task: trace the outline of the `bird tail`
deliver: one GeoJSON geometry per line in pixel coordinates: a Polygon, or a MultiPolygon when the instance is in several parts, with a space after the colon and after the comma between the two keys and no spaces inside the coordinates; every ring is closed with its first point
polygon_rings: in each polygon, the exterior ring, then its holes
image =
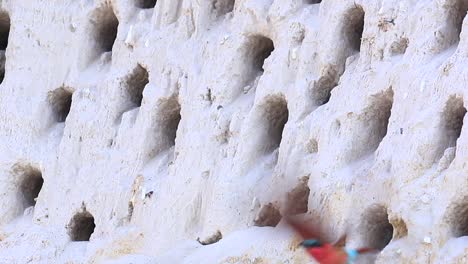
{"type": "Polygon", "coordinates": [[[368,253],[374,251],[375,251],[375,249],[369,248],[360,248],[358,249],[357,250],[357,251],[359,254],[363,254],[368,253]]]}

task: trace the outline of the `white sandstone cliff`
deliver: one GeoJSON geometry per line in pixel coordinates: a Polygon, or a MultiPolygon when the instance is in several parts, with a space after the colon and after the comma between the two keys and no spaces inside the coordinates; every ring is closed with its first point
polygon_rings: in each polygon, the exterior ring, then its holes
{"type": "Polygon", "coordinates": [[[468,134],[463,126],[467,105],[468,19],[464,19],[468,6],[465,0],[35,0],[1,0],[0,5],[0,73],[4,73],[0,89],[0,263],[307,263],[311,261],[297,245],[300,240],[280,221],[287,203],[295,204],[292,210],[309,218],[321,216],[330,240],[348,231],[347,247],[369,246],[382,249],[378,254],[364,257],[362,262],[395,263],[468,263],[468,134]]]}

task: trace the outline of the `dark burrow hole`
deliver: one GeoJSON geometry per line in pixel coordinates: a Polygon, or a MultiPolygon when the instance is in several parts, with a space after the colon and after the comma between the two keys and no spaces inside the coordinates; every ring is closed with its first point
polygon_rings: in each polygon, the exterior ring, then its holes
{"type": "Polygon", "coordinates": [[[270,56],[274,49],[274,45],[272,40],[268,38],[263,36],[257,35],[252,38],[252,44],[253,48],[251,52],[252,52],[253,64],[255,69],[262,72],[264,71],[264,64],[266,59],[270,56]]]}
{"type": "Polygon", "coordinates": [[[197,238],[197,241],[202,245],[208,245],[213,244],[221,240],[223,236],[222,237],[222,233],[218,230],[216,233],[209,237],[203,240],[200,240],[200,238],[197,238]]]}
{"type": "Polygon", "coordinates": [[[391,225],[388,218],[387,207],[380,205],[374,205],[365,212],[362,222],[361,226],[361,230],[364,235],[364,240],[363,242],[365,247],[382,250],[386,246],[389,244],[392,239],[394,230],[392,224],[391,225]]]}
{"type": "Polygon", "coordinates": [[[274,49],[274,45],[271,39],[261,35],[255,35],[248,38],[247,42],[242,55],[246,66],[244,71],[245,77],[244,85],[250,84],[256,80],[256,78],[262,75],[264,71],[265,60],[270,56],[274,49]]]}
{"type": "Polygon", "coordinates": [[[261,207],[259,212],[254,221],[254,225],[257,226],[261,227],[268,226],[274,227],[280,222],[282,217],[280,211],[271,203],[267,203],[269,204],[264,205],[261,207]]]}
{"type": "Polygon", "coordinates": [[[286,100],[285,100],[284,96],[272,96],[267,99],[262,108],[263,110],[262,118],[265,120],[267,129],[267,142],[266,151],[271,152],[280,146],[281,141],[284,128],[288,120],[289,113],[286,100]]]}
{"type": "Polygon", "coordinates": [[[317,4],[322,2],[322,0],[306,0],[306,3],[309,4],[317,4]]]}
{"type": "Polygon", "coordinates": [[[212,9],[213,11],[216,15],[216,17],[219,17],[224,15],[233,11],[235,4],[235,0],[212,0],[212,9]]]}
{"type": "Polygon", "coordinates": [[[52,109],[53,114],[56,122],[65,122],[66,119],[70,111],[72,102],[72,97],[73,93],[71,88],[66,87],[60,87],[55,90],[48,93],[48,102],[52,109]]]}
{"type": "Polygon", "coordinates": [[[393,97],[394,93],[391,87],[388,89],[372,96],[370,100],[370,105],[364,110],[363,117],[360,121],[365,129],[355,138],[360,140],[355,144],[353,146],[354,151],[352,160],[356,160],[374,152],[375,152],[387,133],[393,102],[393,97]]]}
{"type": "Polygon", "coordinates": [[[308,186],[309,176],[303,176],[299,181],[298,185],[287,194],[287,215],[295,215],[305,213],[308,211],[308,202],[310,191],[308,186]]]}
{"type": "Polygon", "coordinates": [[[69,226],[68,225],[69,231],[69,235],[72,241],[89,241],[90,238],[95,228],[94,218],[89,212],[85,211],[84,212],[76,213],[71,220],[69,226]]]}
{"type": "Polygon", "coordinates": [[[0,12],[0,83],[2,83],[5,75],[5,65],[6,59],[5,52],[8,45],[9,34],[10,30],[10,18],[7,12],[0,12]]]}
{"type": "Polygon", "coordinates": [[[326,104],[330,99],[333,88],[337,86],[339,81],[339,75],[334,66],[327,66],[322,72],[321,76],[318,80],[314,82],[312,89],[312,97],[314,104],[318,106],[326,104]]]}
{"type": "Polygon", "coordinates": [[[0,50],[6,50],[6,49],[8,45],[8,41],[10,29],[10,18],[7,12],[0,12],[0,50]]]}
{"type": "Polygon", "coordinates": [[[146,9],[154,8],[157,2],[157,0],[137,0],[137,7],[141,8],[146,9]]]}
{"type": "Polygon", "coordinates": [[[464,106],[463,97],[450,96],[445,106],[444,110],[442,114],[442,129],[443,133],[440,139],[442,143],[438,151],[437,155],[437,159],[441,158],[444,152],[447,148],[456,147],[458,138],[460,137],[463,125],[463,120],[465,115],[467,111],[464,106]]]}
{"type": "Polygon", "coordinates": [[[371,121],[370,122],[372,134],[374,137],[369,138],[368,142],[371,143],[368,145],[372,146],[372,151],[375,151],[385,136],[386,136],[390,117],[393,104],[393,98],[394,94],[392,88],[391,88],[373,97],[373,103],[368,113],[370,116],[371,121]]]}
{"type": "Polygon", "coordinates": [[[466,16],[468,9],[468,1],[464,0],[456,0],[453,10],[449,15],[453,22],[455,27],[456,27],[456,32],[458,37],[458,41],[459,41],[461,30],[462,32],[463,21],[466,16]]]}
{"type": "Polygon", "coordinates": [[[41,190],[44,181],[42,177],[42,174],[40,170],[30,166],[21,169],[21,181],[19,187],[25,203],[25,207],[33,206],[36,204],[36,200],[41,190]]]}
{"type": "Polygon", "coordinates": [[[468,196],[465,196],[463,202],[459,203],[453,207],[452,213],[450,221],[451,228],[452,234],[455,237],[459,237],[468,236],[468,196]]]}
{"type": "Polygon", "coordinates": [[[140,107],[142,103],[143,95],[143,91],[145,87],[149,82],[149,77],[148,72],[145,68],[140,65],[138,65],[128,77],[126,81],[126,91],[133,108],[134,107],[140,107]]]}
{"type": "Polygon", "coordinates": [[[166,148],[169,148],[175,145],[176,136],[178,127],[181,119],[180,110],[181,112],[181,107],[176,97],[172,97],[164,103],[162,107],[162,111],[160,114],[161,121],[161,126],[163,130],[163,138],[164,136],[163,142],[166,142],[166,148]]]}
{"type": "Polygon", "coordinates": [[[175,146],[176,141],[177,133],[181,119],[181,106],[178,101],[178,97],[175,95],[168,98],[164,98],[159,100],[159,104],[157,107],[157,113],[155,116],[154,126],[153,128],[155,140],[151,141],[155,144],[148,147],[148,158],[154,158],[162,152],[170,149],[175,146]]]}
{"type": "Polygon", "coordinates": [[[96,18],[94,36],[96,43],[100,53],[108,52],[112,51],[113,46],[116,38],[119,22],[113,11],[112,6],[107,5],[97,10],[96,14],[96,18]]]}
{"type": "Polygon", "coordinates": [[[346,14],[344,22],[344,29],[343,27],[345,39],[347,40],[348,44],[352,49],[356,51],[360,51],[362,35],[363,34],[365,13],[363,8],[359,5],[355,5],[354,7],[349,10],[346,14]]]}

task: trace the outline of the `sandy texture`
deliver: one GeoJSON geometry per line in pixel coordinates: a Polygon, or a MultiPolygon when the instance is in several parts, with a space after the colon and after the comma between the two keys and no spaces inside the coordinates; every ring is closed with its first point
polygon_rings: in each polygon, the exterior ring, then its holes
{"type": "Polygon", "coordinates": [[[4,0],[0,2],[0,77],[5,72],[0,87],[0,263],[307,263],[311,261],[297,245],[299,241],[280,219],[287,209],[311,219],[321,216],[326,236],[333,240],[345,231],[349,234],[347,247],[369,246],[383,250],[376,255],[365,256],[361,262],[396,263],[468,263],[468,136],[463,125],[466,111],[468,36],[466,15],[468,0],[322,0],[166,0],[4,0]]]}

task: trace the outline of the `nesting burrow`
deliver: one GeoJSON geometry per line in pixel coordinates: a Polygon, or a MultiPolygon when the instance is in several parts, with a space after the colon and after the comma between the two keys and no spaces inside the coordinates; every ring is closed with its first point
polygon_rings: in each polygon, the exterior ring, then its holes
{"type": "Polygon", "coordinates": [[[174,146],[176,138],[178,126],[181,120],[181,116],[180,111],[181,111],[181,107],[179,103],[176,98],[172,98],[166,101],[164,105],[162,114],[163,120],[162,126],[163,130],[163,134],[167,143],[168,148],[174,146]]]}
{"type": "Polygon", "coordinates": [[[88,211],[84,210],[83,212],[76,213],[72,218],[68,226],[70,239],[73,241],[89,241],[92,234],[94,232],[95,226],[94,218],[88,211]]]}
{"type": "Polygon", "coordinates": [[[305,0],[306,4],[318,4],[322,2],[322,0],[305,0]]]}
{"type": "Polygon", "coordinates": [[[160,103],[156,122],[156,126],[157,134],[156,132],[157,143],[156,147],[151,152],[150,156],[153,157],[160,153],[162,151],[169,149],[175,145],[177,131],[181,118],[181,107],[176,96],[172,96],[172,97],[165,99],[160,103]]]}
{"type": "Polygon", "coordinates": [[[393,103],[393,90],[390,88],[387,90],[372,96],[370,100],[370,105],[364,110],[362,122],[365,130],[359,136],[361,140],[360,142],[365,141],[365,144],[359,144],[358,146],[354,146],[356,150],[355,157],[357,159],[372,153],[376,150],[383,139],[386,136],[393,103]]]}
{"type": "Polygon", "coordinates": [[[24,209],[31,206],[35,206],[37,198],[42,188],[44,180],[43,180],[41,171],[35,167],[29,166],[24,166],[18,167],[14,169],[18,174],[19,178],[19,191],[21,195],[23,201],[24,209]]]}
{"type": "Polygon", "coordinates": [[[460,34],[462,30],[462,26],[468,10],[468,1],[464,0],[454,0],[454,5],[451,10],[449,14],[449,19],[452,21],[455,28],[455,33],[457,37],[457,43],[460,39],[460,34]]]}
{"type": "Polygon", "coordinates": [[[450,212],[449,219],[449,223],[451,227],[452,235],[455,237],[459,237],[468,236],[468,196],[465,196],[461,201],[451,208],[454,208],[448,212],[450,212]]]}
{"type": "Polygon", "coordinates": [[[372,106],[368,109],[370,110],[366,113],[369,117],[369,127],[372,137],[368,139],[369,144],[371,147],[371,151],[375,151],[382,140],[386,136],[393,103],[393,98],[394,94],[391,88],[375,96],[373,99],[372,106]]]}
{"type": "Polygon", "coordinates": [[[103,53],[107,52],[111,52],[116,38],[119,22],[112,8],[113,7],[109,5],[105,5],[96,10],[94,20],[94,26],[92,34],[93,35],[92,40],[94,43],[94,47],[96,50],[97,56],[99,56],[103,53]]]}
{"type": "Polygon", "coordinates": [[[310,188],[308,186],[309,176],[303,176],[299,181],[298,185],[290,191],[287,195],[287,212],[289,215],[293,215],[305,213],[308,211],[308,201],[310,192],[310,188]]]}
{"type": "Polygon", "coordinates": [[[344,18],[343,31],[344,39],[347,41],[348,45],[353,51],[358,52],[360,51],[362,35],[363,35],[365,13],[363,8],[359,5],[354,5],[351,9],[347,11],[344,18]]]}
{"type": "Polygon", "coordinates": [[[136,0],[136,6],[143,9],[149,9],[154,8],[157,2],[157,0],[136,0]]]}
{"type": "Polygon", "coordinates": [[[312,91],[312,99],[315,105],[319,106],[325,104],[330,100],[331,94],[332,89],[338,85],[339,78],[339,74],[335,68],[336,67],[328,67],[323,70],[321,76],[314,84],[312,91]]]}
{"type": "Polygon", "coordinates": [[[382,250],[385,246],[389,244],[392,239],[394,230],[392,224],[391,225],[388,218],[387,207],[380,205],[374,205],[366,211],[363,215],[361,225],[359,230],[363,240],[363,246],[371,248],[376,249],[382,250]]]}
{"type": "MultiPolygon", "coordinates": [[[[342,21],[341,31],[342,38],[345,42],[346,47],[348,47],[343,56],[342,64],[344,65],[346,57],[360,51],[362,37],[364,26],[364,20],[365,14],[363,8],[358,5],[353,5],[353,8],[349,9],[345,14],[342,21]]],[[[319,106],[325,104],[330,100],[331,92],[338,84],[340,76],[342,73],[335,65],[331,65],[321,70],[320,77],[314,82],[312,90],[312,99],[315,105],[319,106]]]]}
{"type": "Polygon", "coordinates": [[[140,107],[142,103],[143,95],[143,91],[145,87],[149,82],[149,76],[148,72],[145,68],[140,65],[138,65],[127,78],[125,87],[127,97],[128,95],[128,100],[132,108],[135,107],[140,107]]]}
{"type": "Polygon", "coordinates": [[[264,64],[266,59],[270,56],[274,49],[274,45],[272,40],[268,38],[263,36],[258,35],[253,37],[252,38],[252,51],[253,65],[255,70],[262,72],[264,71],[264,64]]]}
{"type": "Polygon", "coordinates": [[[254,221],[254,225],[257,226],[261,227],[268,226],[274,227],[280,222],[282,217],[280,212],[272,203],[268,203],[268,204],[261,206],[260,210],[254,221]]]}
{"type": "Polygon", "coordinates": [[[203,240],[200,240],[200,238],[197,238],[197,241],[202,245],[208,245],[213,244],[221,240],[223,236],[222,237],[222,233],[218,230],[217,229],[216,233],[209,237],[203,240]]]}
{"type": "Polygon", "coordinates": [[[441,126],[442,132],[440,137],[441,145],[439,148],[436,159],[438,159],[442,157],[446,149],[451,148],[456,148],[458,138],[460,137],[463,125],[463,120],[465,115],[467,111],[465,107],[464,108],[463,98],[454,96],[450,96],[448,100],[443,111],[442,116],[442,122],[441,126]]]}
{"type": "Polygon", "coordinates": [[[212,11],[215,15],[216,13],[216,17],[220,17],[224,15],[233,11],[235,4],[235,0],[212,0],[212,11]]]}
{"type": "Polygon", "coordinates": [[[8,43],[10,28],[10,18],[8,13],[3,11],[1,12],[0,13],[0,50],[6,50],[8,43]]]}
{"type": "Polygon", "coordinates": [[[266,136],[264,140],[265,144],[265,151],[268,153],[272,152],[280,146],[281,141],[284,128],[288,120],[289,113],[286,100],[283,95],[277,95],[273,96],[270,96],[261,107],[262,111],[262,115],[263,123],[259,126],[265,128],[266,136]]]}
{"type": "Polygon", "coordinates": [[[10,29],[10,18],[8,14],[9,13],[2,11],[4,12],[0,12],[0,83],[2,83],[5,75],[5,68],[6,58],[5,54],[8,44],[9,35],[10,29]]]}
{"type": "Polygon", "coordinates": [[[270,56],[274,49],[274,44],[271,39],[261,35],[255,35],[248,38],[247,44],[245,48],[244,61],[246,61],[246,74],[249,76],[246,76],[247,83],[251,82],[264,72],[264,68],[265,60],[270,56]]]}
{"type": "Polygon", "coordinates": [[[52,110],[53,115],[56,122],[65,122],[66,119],[69,113],[71,108],[73,91],[70,87],[60,87],[55,90],[48,93],[48,102],[52,110]]]}

